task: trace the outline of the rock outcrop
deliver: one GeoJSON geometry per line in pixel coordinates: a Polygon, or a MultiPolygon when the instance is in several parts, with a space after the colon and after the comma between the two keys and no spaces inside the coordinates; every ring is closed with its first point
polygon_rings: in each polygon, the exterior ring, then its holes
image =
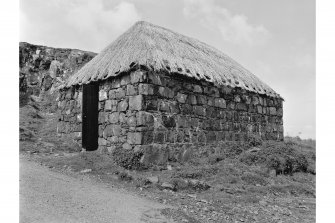
{"type": "Polygon", "coordinates": [[[27,98],[31,95],[42,97],[48,96],[52,94],[63,84],[65,80],[89,61],[96,55],[96,53],[74,49],[53,48],[51,47],[35,45],[24,42],[19,42],[19,79],[20,101],[20,105],[24,104],[27,98]]]}

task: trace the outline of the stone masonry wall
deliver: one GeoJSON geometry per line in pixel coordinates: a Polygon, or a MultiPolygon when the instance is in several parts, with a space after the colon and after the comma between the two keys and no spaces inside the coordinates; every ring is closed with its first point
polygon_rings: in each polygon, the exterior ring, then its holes
{"type": "Polygon", "coordinates": [[[81,142],[82,126],[81,124],[82,120],[82,86],[76,86],[74,87],[60,91],[58,99],[57,98],[58,103],[57,105],[58,109],[58,113],[59,121],[57,127],[57,133],[62,134],[71,134],[73,138],[81,142]]]}
{"type": "Polygon", "coordinates": [[[283,140],[283,117],[282,99],[274,98],[249,92],[239,88],[233,88],[226,86],[215,86],[205,81],[198,81],[176,75],[161,74],[157,75],[149,72],[144,84],[143,84],[145,91],[141,92],[144,96],[144,118],[141,119],[145,122],[142,134],[142,149],[145,155],[143,158],[145,162],[151,162],[153,161],[164,162],[168,160],[181,160],[188,157],[192,146],[216,143],[220,141],[244,141],[248,135],[255,134],[260,136],[265,140],[283,140]]]}
{"type": "MultiPolygon", "coordinates": [[[[221,141],[242,141],[246,139],[247,135],[256,134],[260,136],[265,140],[283,140],[283,111],[281,99],[260,95],[237,88],[233,88],[226,86],[215,86],[205,81],[199,81],[176,74],[156,74],[149,71],[137,70],[101,82],[99,89],[99,149],[111,152],[118,147],[136,152],[140,151],[145,155],[141,158],[143,162],[165,162],[170,159],[181,159],[188,154],[191,146],[195,146],[215,143],[221,141]]],[[[61,93],[58,104],[60,108],[60,124],[58,128],[59,133],[71,133],[79,137],[81,136],[81,87],[74,87],[61,93]]]]}

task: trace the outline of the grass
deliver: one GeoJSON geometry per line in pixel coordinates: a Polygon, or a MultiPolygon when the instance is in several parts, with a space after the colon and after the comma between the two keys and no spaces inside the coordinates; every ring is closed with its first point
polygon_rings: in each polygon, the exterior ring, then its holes
{"type": "MultiPolygon", "coordinates": [[[[207,146],[196,148],[196,155],[188,162],[184,163],[172,162],[168,163],[172,168],[164,166],[153,166],[149,168],[131,168],[133,164],[139,165],[139,157],[126,154],[119,160],[115,160],[112,154],[102,154],[97,151],[91,152],[80,152],[81,149],[77,143],[68,137],[62,137],[55,135],[57,119],[55,114],[42,112],[37,105],[29,104],[20,108],[20,151],[37,154],[39,161],[43,162],[49,166],[61,170],[67,169],[79,173],[83,170],[90,169],[86,174],[98,176],[108,182],[116,180],[125,187],[144,189],[158,197],[166,197],[163,199],[172,199],[170,195],[160,193],[163,188],[159,185],[164,182],[170,183],[178,194],[195,194],[200,198],[211,202],[211,207],[218,212],[231,213],[232,216],[247,216],[252,215],[246,210],[254,210],[261,206],[262,217],[270,217],[274,213],[281,213],[292,212],[299,220],[293,220],[288,216],[287,221],[300,222],[307,218],[311,221],[315,218],[315,141],[286,137],[284,142],[262,142],[258,137],[251,137],[245,142],[233,142],[221,143],[215,146],[207,146]],[[148,178],[153,176],[158,176],[159,184],[153,184],[148,178]],[[294,208],[300,203],[309,208],[303,210],[294,208]],[[313,200],[306,205],[307,200],[313,200]],[[280,210],[274,209],[277,205],[280,210]]],[[[182,204],[186,201],[177,197],[173,202],[182,204]]],[[[188,207],[196,205],[190,201],[188,207]]],[[[258,222],[268,222],[260,218],[258,222]]]]}

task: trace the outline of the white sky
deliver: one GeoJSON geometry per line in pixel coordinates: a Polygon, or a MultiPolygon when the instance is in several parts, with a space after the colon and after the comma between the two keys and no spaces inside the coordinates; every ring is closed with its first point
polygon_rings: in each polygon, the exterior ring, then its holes
{"type": "Polygon", "coordinates": [[[255,0],[251,1],[239,0],[125,0],[20,0],[20,41],[55,47],[75,48],[97,52],[101,50],[137,21],[144,20],[173,30],[180,33],[200,40],[209,44],[226,53],[269,85],[284,97],[284,133],[293,136],[299,135],[303,138],[315,138],[315,109],[316,105],[315,84],[315,0],[255,0]]]}

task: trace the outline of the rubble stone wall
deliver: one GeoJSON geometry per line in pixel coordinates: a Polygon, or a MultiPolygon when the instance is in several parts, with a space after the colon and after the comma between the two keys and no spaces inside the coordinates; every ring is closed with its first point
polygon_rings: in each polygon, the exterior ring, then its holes
{"type": "MultiPolygon", "coordinates": [[[[154,161],[163,162],[175,159],[179,160],[188,155],[190,146],[210,144],[222,141],[244,141],[248,135],[253,134],[259,135],[263,140],[283,140],[283,115],[282,100],[246,91],[240,88],[233,88],[226,86],[215,86],[205,81],[186,78],[176,74],[158,74],[148,71],[138,70],[110,79],[101,82],[99,89],[99,149],[111,151],[121,147],[126,150],[139,151],[143,152],[143,162],[150,162],[154,161]]],[[[61,122],[64,126],[58,130],[63,133],[75,132],[78,136],[81,129],[81,113],[80,86],[62,93],[59,103],[61,109],[61,122]]]]}
{"type": "Polygon", "coordinates": [[[82,127],[81,122],[82,124],[82,86],[74,86],[74,87],[60,91],[57,101],[57,107],[58,117],[59,121],[57,127],[57,133],[62,134],[72,134],[73,138],[81,142],[82,127]]]}

